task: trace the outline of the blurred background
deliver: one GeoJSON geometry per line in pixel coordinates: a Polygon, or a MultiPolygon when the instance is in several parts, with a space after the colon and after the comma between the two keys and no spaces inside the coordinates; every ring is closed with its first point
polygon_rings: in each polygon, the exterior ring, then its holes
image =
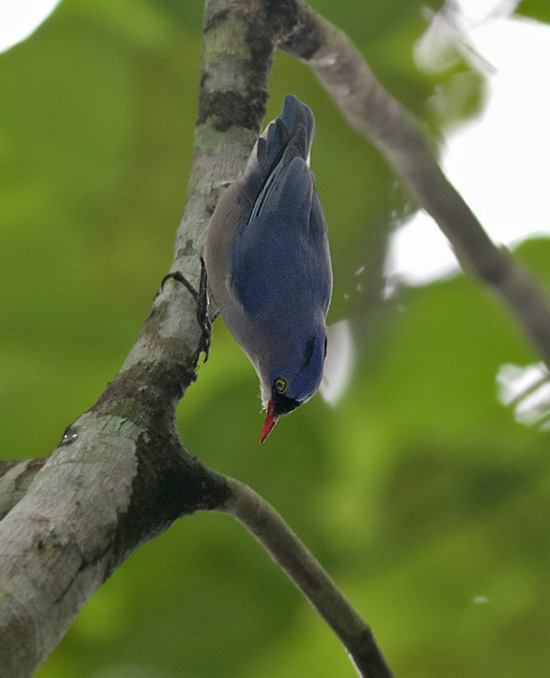
{"type": "MultiPolygon", "coordinates": [[[[220,321],[215,324],[212,354],[179,408],[180,433],[189,450],[213,468],[245,481],[272,503],[317,556],[371,626],[396,675],[423,678],[547,676],[550,659],[550,480],[547,385],[536,354],[497,297],[456,271],[447,245],[435,226],[411,204],[380,154],[349,128],[307,67],[279,53],[271,76],[268,120],[279,112],[285,92],[293,92],[313,108],[317,123],[312,163],[329,227],[335,282],[330,322],[343,329],[349,379],[327,404],[320,396],[279,424],[262,448],[257,443],[262,422],[257,376],[220,321]]],[[[68,424],[91,406],[121,365],[138,332],[162,278],[170,268],[174,236],[184,207],[197,105],[203,3],[172,0],[63,0],[31,36],[8,49],[9,15],[2,23],[6,51],[0,55],[0,425],[3,458],[30,458],[52,452],[68,424]]],[[[347,1],[313,0],[310,5],[348,32],[388,90],[415,114],[438,145],[450,175],[497,242],[512,243],[515,254],[547,290],[550,282],[547,199],[549,142],[547,75],[550,11],[547,1],[452,3],[410,0],[347,1]]],[[[352,676],[356,674],[337,640],[251,537],[226,515],[202,514],[179,521],[159,538],[137,551],[90,601],[37,675],[41,678],[275,678],[352,676]]]]}

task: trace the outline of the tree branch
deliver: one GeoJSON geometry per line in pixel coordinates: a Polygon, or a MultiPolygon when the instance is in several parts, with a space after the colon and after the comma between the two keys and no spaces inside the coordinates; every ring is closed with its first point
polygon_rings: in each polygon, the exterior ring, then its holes
{"type": "MultiPolygon", "coordinates": [[[[440,168],[430,142],[415,119],[380,84],[351,40],[339,29],[313,11],[302,0],[288,0],[290,8],[280,39],[280,48],[310,65],[325,88],[331,95],[352,127],[368,138],[381,150],[418,204],[431,215],[450,242],[462,267],[493,288],[510,309],[535,349],[550,367],[550,309],[546,295],[532,278],[505,250],[494,245],[471,210],[440,168]]],[[[278,3],[267,2],[268,7],[278,3]]]]}
{"type": "Polygon", "coordinates": [[[312,554],[302,543],[274,509],[260,496],[249,487],[229,477],[229,493],[223,505],[217,509],[228,513],[240,521],[258,541],[293,582],[332,629],[344,645],[360,676],[367,678],[391,678],[392,674],[378,646],[370,628],[357,611],[340,591],[312,554]]]}
{"type": "Polygon", "coordinates": [[[35,476],[25,495],[0,522],[0,664],[3,678],[23,678],[31,675],[56,645],[82,606],[133,550],[166,529],[177,517],[217,506],[228,492],[226,480],[189,456],[164,421],[155,427],[143,417],[139,405],[125,417],[105,412],[92,411],[83,415],[69,428],[59,446],[35,476]]]}

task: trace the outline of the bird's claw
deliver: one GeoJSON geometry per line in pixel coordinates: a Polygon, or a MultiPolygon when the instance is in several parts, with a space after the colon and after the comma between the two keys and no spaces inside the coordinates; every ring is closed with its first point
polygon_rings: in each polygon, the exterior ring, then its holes
{"type": "Polygon", "coordinates": [[[178,271],[172,272],[164,276],[161,283],[161,293],[164,289],[164,286],[168,279],[172,279],[183,284],[190,293],[196,302],[197,306],[196,315],[198,323],[202,331],[202,334],[199,345],[197,358],[202,353],[206,354],[202,364],[207,363],[211,342],[212,325],[208,315],[208,301],[207,278],[206,270],[203,259],[201,257],[201,275],[198,292],[195,288],[185,277],[182,273],[178,271]]]}

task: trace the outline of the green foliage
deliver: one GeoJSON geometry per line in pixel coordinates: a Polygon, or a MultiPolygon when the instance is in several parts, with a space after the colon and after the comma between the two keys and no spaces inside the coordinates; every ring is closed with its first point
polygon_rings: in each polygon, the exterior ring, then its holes
{"type": "MultiPolygon", "coordinates": [[[[278,54],[272,76],[269,118],[279,112],[284,92],[292,91],[311,105],[318,119],[313,164],[329,225],[335,272],[333,320],[351,316],[358,343],[358,361],[349,392],[333,409],[318,398],[281,422],[261,449],[257,442],[262,422],[256,375],[221,323],[216,323],[211,358],[179,409],[181,436],[191,451],[213,467],[249,483],[277,507],[368,620],[397,675],[422,678],[547,675],[550,614],[548,523],[549,501],[548,440],[541,432],[521,426],[496,400],[495,374],[503,362],[523,364],[536,360],[511,318],[492,295],[460,276],[425,287],[400,289],[382,308],[372,306],[372,279],[358,291],[355,272],[362,265],[376,282],[389,226],[407,206],[380,154],[345,125],[335,107],[305,66],[278,54]]],[[[170,265],[174,234],[184,205],[197,103],[201,32],[200,3],[66,0],[36,34],[0,57],[3,103],[0,112],[0,285],[0,403],[4,457],[33,457],[52,451],[67,425],[94,401],[121,364],[170,265]]],[[[37,678],[117,678],[349,676],[355,675],[339,643],[255,542],[225,515],[198,515],[175,524],[168,532],[133,555],[92,599],[39,673],[37,678]]],[[[336,3],[318,0],[313,6],[348,31],[371,62],[381,81],[435,130],[474,115],[482,98],[482,78],[463,62],[451,72],[425,75],[416,69],[410,53],[425,27],[421,2],[336,3]],[[467,77],[469,90],[435,115],[429,101],[436,90],[456,94],[456,75],[467,77]]],[[[518,255],[549,286],[548,242],[527,243],[518,255]]]]}
{"type": "Polygon", "coordinates": [[[544,22],[550,23],[550,3],[546,0],[521,0],[514,13],[544,22]]]}

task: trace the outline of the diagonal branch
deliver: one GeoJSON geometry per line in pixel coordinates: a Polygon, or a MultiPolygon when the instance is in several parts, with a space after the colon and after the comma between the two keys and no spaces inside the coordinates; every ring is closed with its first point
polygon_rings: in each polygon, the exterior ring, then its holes
{"type": "Polygon", "coordinates": [[[292,15],[281,35],[280,48],[310,65],[342,111],[352,127],[368,138],[381,150],[418,204],[431,215],[450,242],[461,265],[495,290],[510,309],[535,349],[550,367],[550,309],[546,295],[528,273],[503,249],[495,246],[470,208],[446,177],[438,163],[430,142],[415,119],[380,84],[351,40],[340,30],[312,10],[302,0],[293,0],[292,15]]]}
{"type": "Polygon", "coordinates": [[[365,678],[391,678],[392,674],[378,646],[370,628],[328,575],[311,553],[285,523],[276,511],[260,496],[250,488],[236,480],[228,479],[229,493],[225,503],[218,509],[228,513],[239,520],[251,533],[295,584],[343,643],[359,675],[365,678]]]}

